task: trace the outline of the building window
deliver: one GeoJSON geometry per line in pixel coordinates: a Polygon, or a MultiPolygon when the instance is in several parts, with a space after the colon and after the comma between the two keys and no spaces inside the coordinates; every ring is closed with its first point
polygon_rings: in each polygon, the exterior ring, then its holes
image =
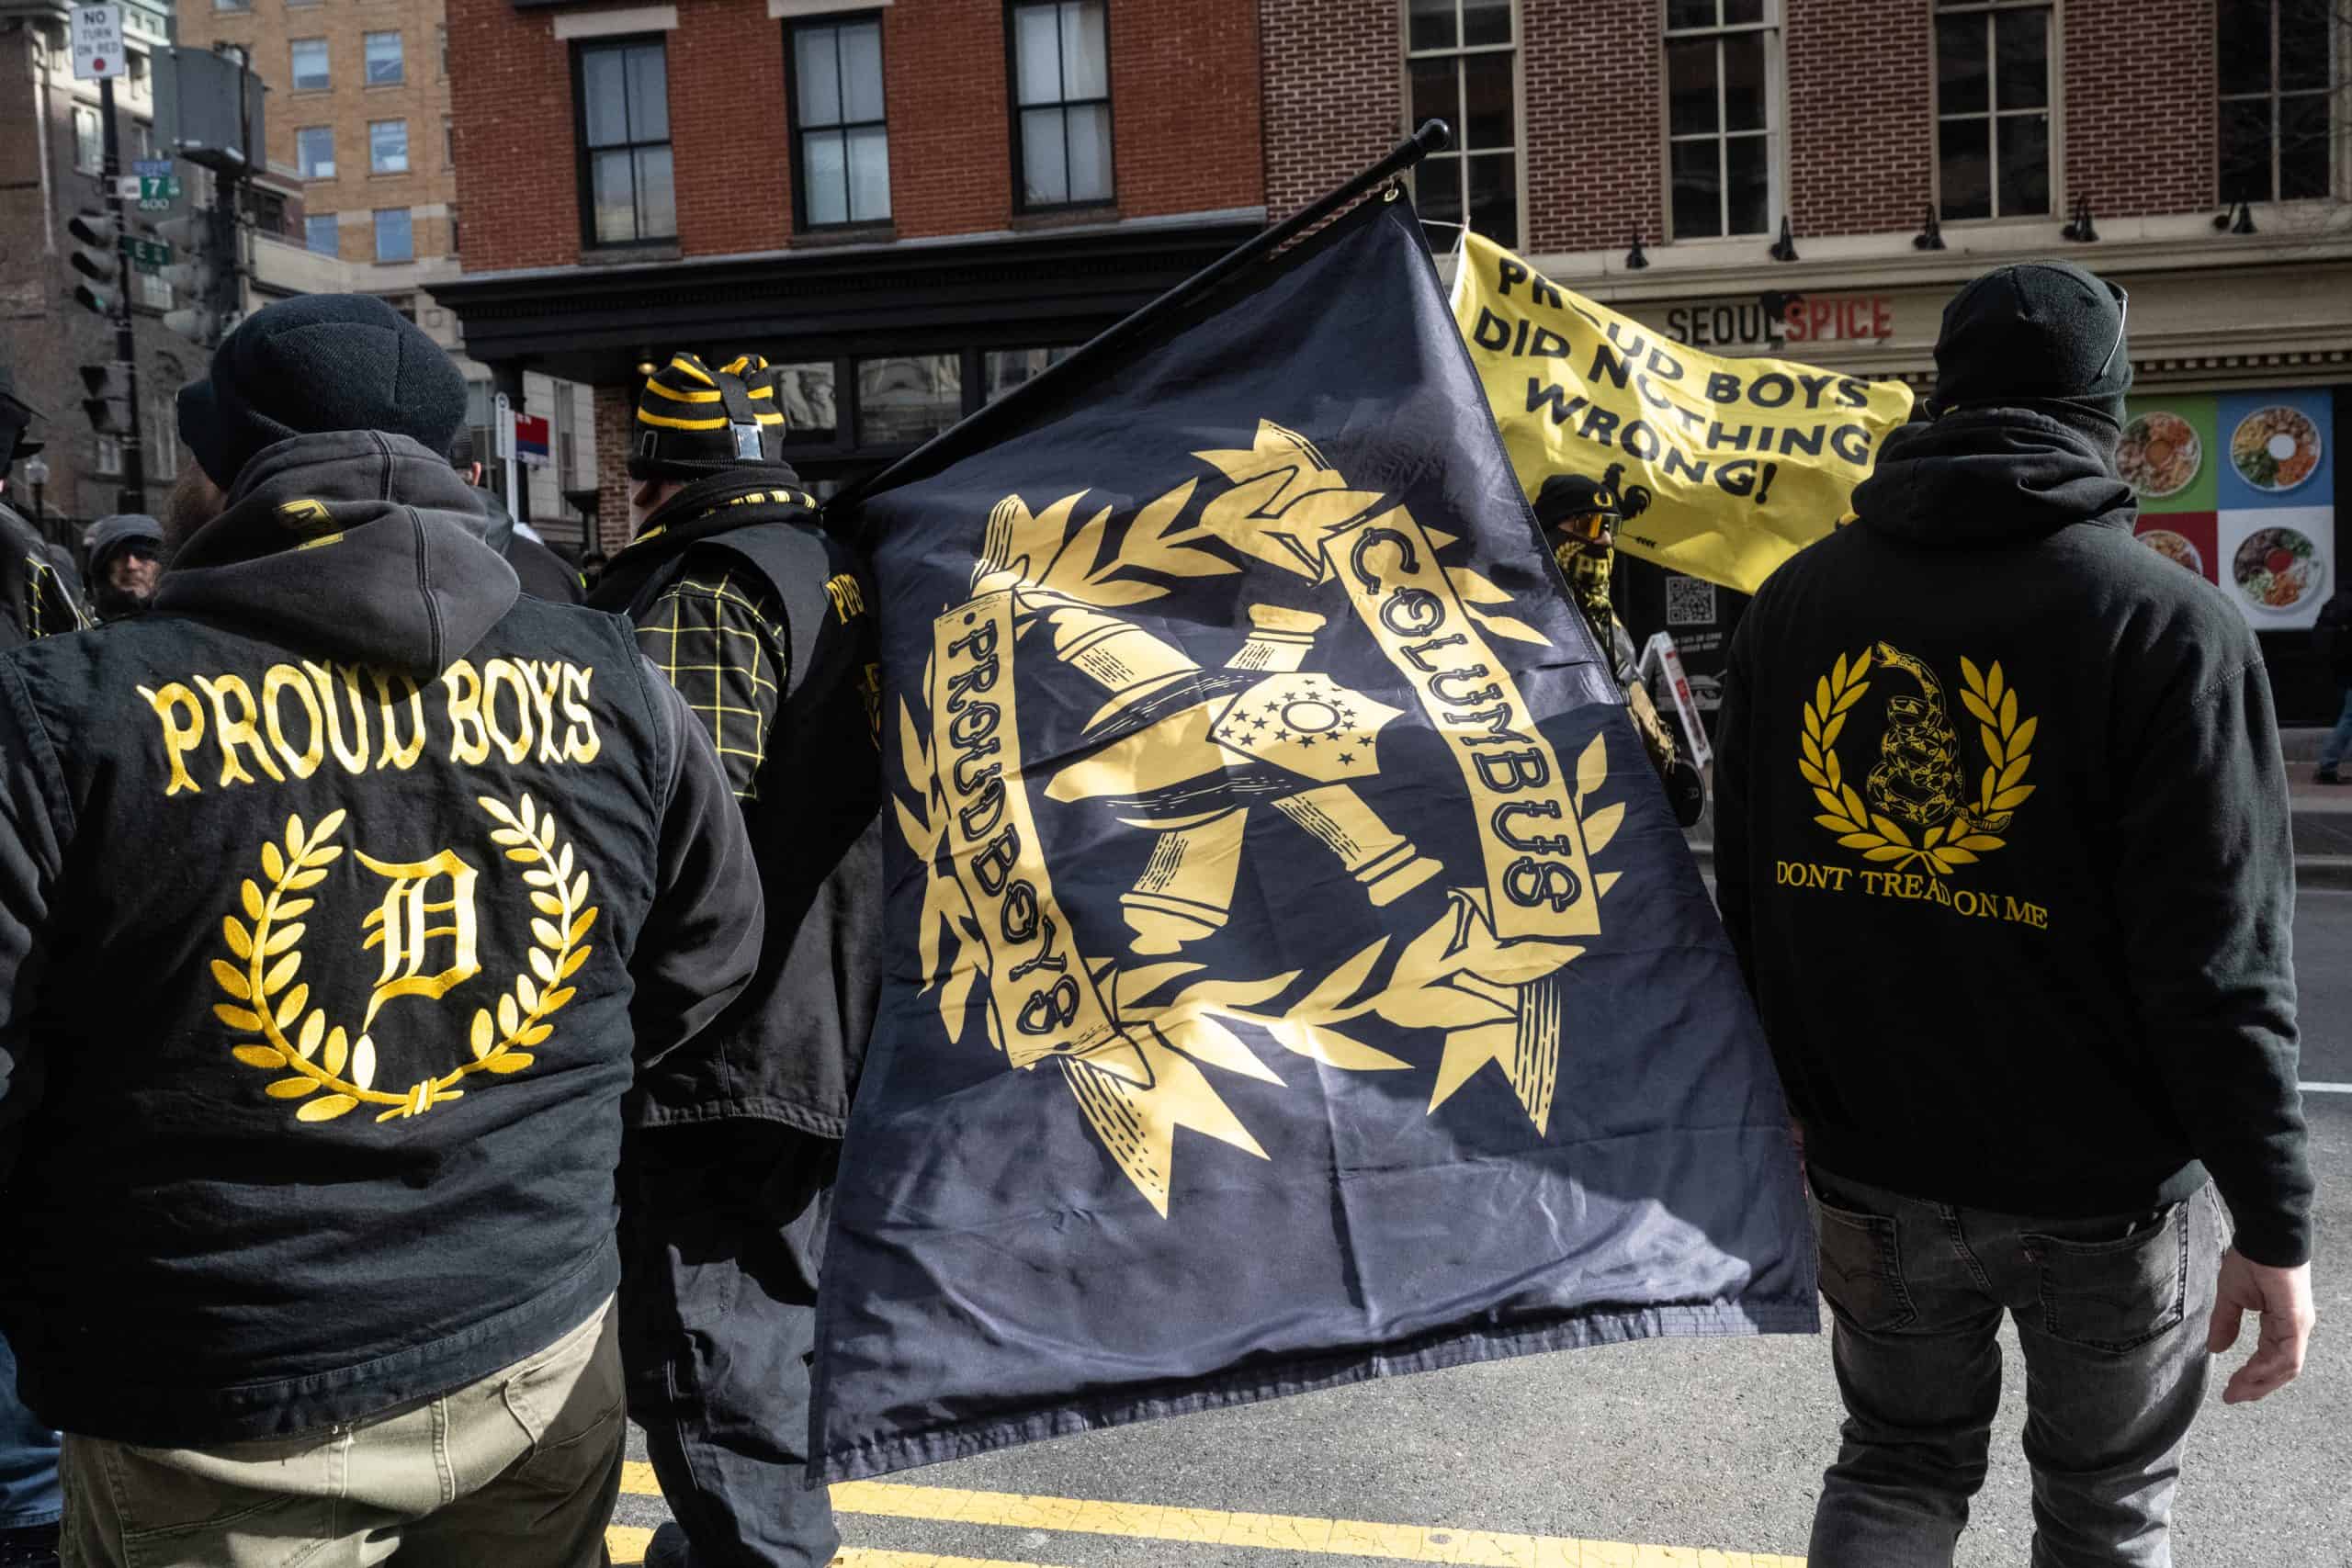
{"type": "Polygon", "coordinates": [[[153,310],[168,310],[175,306],[173,288],[157,274],[134,267],[138,304],[153,310]]]}
{"type": "Polygon", "coordinates": [[[1769,233],[1774,221],[1778,103],[1775,61],[1777,40],[1768,0],[1669,0],[1667,9],[1666,74],[1668,88],[1671,238],[1680,239],[1769,233]]]}
{"type": "Polygon", "coordinates": [[[983,380],[982,394],[984,402],[991,402],[1043,373],[1047,367],[1068,357],[1075,350],[1068,345],[1047,348],[984,351],[982,357],[983,380]]]}
{"type": "Polygon", "coordinates": [[[2226,0],[2220,6],[2217,57],[2219,197],[2223,204],[2325,198],[2334,191],[2335,95],[2337,87],[2338,0],[2226,0]]]}
{"type": "Polygon", "coordinates": [[[443,123],[444,136],[445,167],[454,170],[456,162],[453,117],[445,115],[443,123]]]}
{"type": "Polygon", "coordinates": [[[300,128],[297,131],[297,164],[300,175],[306,179],[334,178],[336,172],[335,153],[333,127],[319,126],[300,128]]]}
{"type": "Polygon", "coordinates": [[[152,125],[145,121],[133,121],[131,128],[131,141],[134,159],[144,161],[151,158],[153,151],[153,135],[152,125]]]}
{"type": "Polygon", "coordinates": [[[888,162],[879,20],[867,19],[793,28],[793,97],[799,220],[803,228],[887,220],[890,215],[888,162]]]}
{"type": "Polygon", "coordinates": [[[148,96],[152,90],[152,68],[149,55],[145,51],[133,51],[129,53],[127,62],[130,88],[134,96],[148,96]]]}
{"type": "Polygon", "coordinates": [[[447,81],[448,74],[448,30],[446,24],[436,26],[436,45],[439,78],[447,81]]]}
{"type": "Polygon", "coordinates": [[[379,263],[407,262],[413,259],[413,220],[410,209],[378,209],[374,212],[375,260],[379,263]]]}
{"type": "Polygon", "coordinates": [[[179,448],[176,432],[176,392],[166,391],[153,394],[150,400],[145,428],[150,446],[149,478],[175,475],[179,468],[179,448]]]}
{"type": "Polygon", "coordinates": [[[920,443],[947,428],[963,416],[961,354],[902,355],[858,360],[856,369],[858,440],[865,446],[920,443]]]}
{"type": "Polygon", "coordinates": [[[2050,6],[2046,0],[1939,0],[1936,22],[1938,159],[1940,214],[1946,220],[2046,215],[2052,209],[2050,158],[2052,91],[2050,6]]]}
{"type": "Polygon", "coordinates": [[[404,58],[401,34],[395,30],[364,34],[364,57],[367,85],[371,85],[401,84],[404,80],[404,58]]]}
{"type": "Polygon", "coordinates": [[[582,177],[591,242],[599,244],[626,244],[671,240],[677,234],[667,104],[665,43],[658,39],[581,46],[576,57],[575,101],[581,105],[582,158],[582,177]]]}
{"type": "Polygon", "coordinates": [[[328,256],[338,256],[340,250],[340,220],[334,214],[306,214],[304,220],[304,236],[306,248],[312,253],[328,256]]]}
{"type": "Polygon", "coordinates": [[[248,12],[251,8],[251,0],[212,0],[212,9],[216,12],[231,13],[235,12],[248,12]]]}
{"type": "Polygon", "coordinates": [[[1021,206],[1030,209],[1109,202],[1114,197],[1113,140],[1104,0],[1017,0],[1010,11],[1015,96],[1015,139],[1021,175],[1021,206]]]}
{"type": "Polygon", "coordinates": [[[297,39],[289,44],[292,85],[295,90],[325,89],[331,85],[328,47],[325,39],[297,39]]]}
{"type": "Polygon", "coordinates": [[[101,477],[117,477],[122,473],[122,448],[119,439],[116,436],[101,434],[95,437],[94,471],[101,477]]]}
{"type": "Polygon", "coordinates": [[[1515,76],[1514,18],[1510,0],[1407,0],[1408,119],[1415,126],[1432,117],[1443,118],[1454,130],[1454,143],[1446,152],[1426,159],[1416,171],[1413,182],[1417,207],[1424,219],[1443,228],[1441,244],[1451,245],[1453,227],[1466,220],[1471,228],[1509,248],[1519,244],[1518,113],[1515,76]]]}
{"type": "Polygon", "coordinates": [[[103,130],[98,111],[93,107],[76,105],[72,110],[76,172],[94,175],[102,174],[104,159],[103,130]]]}
{"type": "Polygon", "coordinates": [[[836,408],[836,364],[829,360],[782,366],[777,389],[786,416],[786,442],[833,441],[839,430],[836,408]]]}
{"type": "Polygon", "coordinates": [[[407,122],[403,119],[371,121],[368,126],[371,174],[397,174],[409,172],[409,153],[407,122]]]}

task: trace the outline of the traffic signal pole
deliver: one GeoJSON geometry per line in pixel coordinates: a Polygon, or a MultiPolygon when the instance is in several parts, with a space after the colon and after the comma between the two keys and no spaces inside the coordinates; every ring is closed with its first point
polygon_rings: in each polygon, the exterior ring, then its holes
{"type": "Polygon", "coordinates": [[[110,75],[100,78],[103,166],[108,206],[116,220],[118,261],[115,359],[123,371],[128,408],[128,445],[122,455],[122,484],[117,498],[119,512],[143,514],[148,509],[145,487],[142,429],[131,299],[130,220],[120,193],[122,168],[119,130],[115,109],[115,79],[110,75]]]}

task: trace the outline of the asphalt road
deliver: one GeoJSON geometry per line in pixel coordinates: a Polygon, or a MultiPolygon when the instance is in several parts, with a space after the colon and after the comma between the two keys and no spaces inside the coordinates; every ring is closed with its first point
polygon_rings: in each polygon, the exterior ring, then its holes
{"type": "MultiPolygon", "coordinates": [[[[893,1477],[910,1485],[1154,1506],[1128,1512],[958,1498],[952,1512],[988,1523],[918,1518],[899,1487],[843,1494],[843,1541],[875,1568],[912,1568],[916,1559],[981,1559],[1086,1568],[1223,1563],[1257,1567],[1408,1561],[1520,1562],[1522,1547],[1462,1532],[1489,1531],[1683,1550],[1640,1551],[1538,1545],[1527,1568],[1747,1568],[1739,1553],[1802,1555],[1820,1472],[1834,1453],[1838,1410],[1825,1337],[1765,1340],[1658,1343],[1571,1352],[1403,1379],[1051,1443],[893,1477]],[[1390,1534],[1363,1557],[1227,1540],[1323,1540],[1330,1518],[1425,1528],[1390,1534]],[[1303,1516],[1303,1526],[1221,1516],[1303,1516]]],[[[2176,1517],[2176,1551],[2182,1563],[2342,1568],[2352,1557],[2352,1092],[2308,1097],[2321,1189],[2316,1292],[2322,1322],[2303,1380],[2258,1406],[2211,1405],[2191,1437],[2176,1517]]],[[[2352,1084],[2352,893],[2306,893],[2296,925],[2308,1081],[2352,1084]]],[[[2018,1454],[2023,1370],[2008,1339],[2011,1400],[1996,1432],[1994,1468],[1958,1558],[1968,1568],[2025,1562],[2030,1529],[2028,1474],[2018,1454]]],[[[642,1529],[662,1517],[658,1497],[625,1496],[619,1523],[642,1529]]],[[[616,1534],[616,1561],[634,1560],[634,1531],[616,1534]]]]}

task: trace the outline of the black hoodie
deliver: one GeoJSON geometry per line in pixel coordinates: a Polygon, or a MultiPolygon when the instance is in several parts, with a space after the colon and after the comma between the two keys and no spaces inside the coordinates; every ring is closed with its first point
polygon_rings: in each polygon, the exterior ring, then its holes
{"type": "Polygon", "coordinates": [[[298,436],[249,462],[220,516],[187,541],[147,616],[0,657],[0,1303],[28,1404],[55,1427],[140,1444],[201,1447],[355,1420],[489,1376],[582,1323],[616,1288],[613,1173],[632,1070],[693,1042],[750,977],[763,923],[750,849],[718,765],[619,618],[520,599],[469,491],[439,457],[403,438],[361,433],[298,436]]]}
{"type": "Polygon", "coordinates": [[[2247,624],[2218,591],[2132,539],[2133,498],[2112,468],[2113,427],[2057,411],[1974,410],[1896,432],[1854,501],[1860,521],[1797,555],[1765,584],[1734,638],[1717,773],[1721,898],[1813,1158],[1830,1172],[1917,1197],[2024,1215],[2085,1217],[2137,1213],[2192,1192],[2210,1170],[2237,1218],[2239,1248],[2256,1262],[2289,1266],[2308,1257],[2311,1184],[2300,1105],[2290,931],[2293,880],[2285,775],[2267,675],[2247,624]]]}

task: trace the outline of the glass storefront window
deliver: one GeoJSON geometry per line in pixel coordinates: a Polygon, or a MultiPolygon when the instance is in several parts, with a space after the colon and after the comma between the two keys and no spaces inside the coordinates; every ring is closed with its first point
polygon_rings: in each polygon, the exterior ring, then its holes
{"type": "Polygon", "coordinates": [[[983,400],[991,402],[1043,372],[1047,367],[1066,358],[1075,350],[1069,345],[1057,347],[988,351],[983,355],[983,400]]]}
{"type": "Polygon", "coordinates": [[[917,443],[941,432],[963,416],[962,355],[952,353],[867,358],[856,362],[859,443],[866,446],[917,443]]]}
{"type": "Polygon", "coordinates": [[[787,419],[786,442],[814,440],[831,442],[838,433],[834,361],[827,361],[783,365],[778,389],[787,419]]]}

